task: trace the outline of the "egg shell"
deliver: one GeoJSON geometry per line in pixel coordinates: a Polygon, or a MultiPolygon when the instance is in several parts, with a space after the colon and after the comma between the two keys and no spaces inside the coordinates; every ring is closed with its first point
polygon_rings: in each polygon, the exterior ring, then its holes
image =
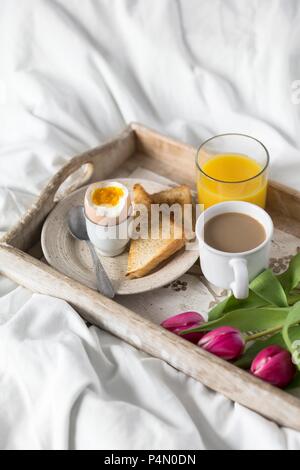
{"type": "Polygon", "coordinates": [[[103,183],[99,182],[93,184],[89,186],[85,194],[84,205],[86,215],[89,220],[94,223],[100,225],[109,226],[119,224],[126,220],[128,216],[131,206],[131,200],[130,195],[128,190],[125,186],[120,183],[116,182],[109,182],[103,183]],[[95,205],[92,201],[92,195],[95,189],[102,188],[106,187],[118,187],[122,189],[124,193],[124,196],[120,198],[119,202],[116,206],[112,207],[108,207],[103,205],[95,205]]]}

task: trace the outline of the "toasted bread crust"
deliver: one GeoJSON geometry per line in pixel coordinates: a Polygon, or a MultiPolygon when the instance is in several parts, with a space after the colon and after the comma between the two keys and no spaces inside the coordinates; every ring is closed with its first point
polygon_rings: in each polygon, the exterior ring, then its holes
{"type": "MultiPolygon", "coordinates": [[[[161,239],[161,245],[157,245],[157,240],[143,239],[131,240],[128,258],[128,266],[127,275],[130,279],[143,277],[152,271],[160,264],[165,261],[178,251],[185,246],[185,241],[183,232],[181,238],[175,238],[175,225],[171,220],[171,229],[170,238],[165,240],[161,239]],[[142,259],[144,253],[149,249],[149,244],[153,251],[153,255],[142,259]],[[139,259],[142,262],[138,263],[139,259]]],[[[171,206],[176,203],[180,203],[182,207],[186,204],[192,204],[192,196],[189,187],[185,185],[163,191],[150,195],[146,192],[142,185],[136,183],[133,188],[134,204],[142,204],[148,208],[148,214],[150,218],[151,204],[166,204],[171,206]]]]}
{"type": "Polygon", "coordinates": [[[161,204],[165,203],[171,206],[176,203],[180,203],[183,207],[186,204],[192,204],[192,197],[190,189],[187,185],[182,185],[177,187],[168,189],[151,195],[150,194],[151,202],[155,204],[161,204]]]}
{"type": "Polygon", "coordinates": [[[145,205],[148,209],[149,210],[151,210],[151,203],[152,203],[150,195],[145,191],[144,187],[140,184],[135,184],[133,187],[133,196],[134,204],[141,204],[145,205]]]}
{"type": "Polygon", "coordinates": [[[134,263],[135,253],[135,246],[138,244],[142,244],[145,240],[139,239],[137,240],[133,240],[131,245],[128,260],[128,270],[126,275],[131,279],[135,278],[139,278],[144,276],[148,274],[156,268],[161,263],[166,260],[182,248],[185,244],[184,239],[170,239],[168,244],[162,247],[153,257],[147,264],[140,268],[135,268],[131,265],[134,263]]]}

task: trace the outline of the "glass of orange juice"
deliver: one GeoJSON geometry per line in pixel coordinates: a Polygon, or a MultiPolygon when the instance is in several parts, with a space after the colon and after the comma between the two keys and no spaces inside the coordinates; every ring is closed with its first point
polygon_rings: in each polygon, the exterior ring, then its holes
{"type": "Polygon", "coordinates": [[[198,150],[196,158],[197,174],[197,187],[199,204],[203,204],[205,209],[217,203],[226,201],[237,200],[250,202],[258,205],[264,208],[266,203],[267,183],[267,177],[269,161],[269,154],[266,148],[261,142],[254,138],[243,134],[225,134],[211,138],[203,143],[198,150]]]}

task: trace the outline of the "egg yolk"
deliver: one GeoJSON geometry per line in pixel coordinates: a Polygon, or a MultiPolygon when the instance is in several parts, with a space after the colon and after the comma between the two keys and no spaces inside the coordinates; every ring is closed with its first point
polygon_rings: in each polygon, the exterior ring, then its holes
{"type": "Polygon", "coordinates": [[[115,206],[119,203],[120,199],[124,196],[124,192],[121,188],[111,186],[113,187],[109,187],[99,188],[95,189],[92,194],[92,203],[96,205],[102,205],[115,206]]]}

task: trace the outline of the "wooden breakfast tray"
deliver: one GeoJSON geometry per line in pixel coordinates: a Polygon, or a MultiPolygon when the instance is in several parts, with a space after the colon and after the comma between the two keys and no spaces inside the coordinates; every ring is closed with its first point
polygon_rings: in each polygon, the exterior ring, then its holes
{"type": "MultiPolygon", "coordinates": [[[[73,158],[50,181],[36,202],[14,228],[1,239],[0,248],[0,264],[2,273],[23,286],[33,291],[58,297],[67,301],[88,321],[114,334],[139,349],[166,362],[212,389],[280,424],[300,431],[300,399],[259,380],[248,373],[165,330],[148,318],[144,317],[118,302],[107,299],[95,291],[60,273],[39,259],[43,256],[39,247],[42,226],[46,217],[60,199],[89,181],[97,181],[109,178],[126,177],[140,167],[149,170],[179,183],[185,183],[195,187],[195,148],[168,138],[135,123],[130,125],[120,136],[99,147],[73,158]]],[[[268,208],[276,227],[300,241],[300,193],[277,183],[271,182],[268,193],[268,208]]],[[[169,315],[180,312],[169,311],[169,315]]],[[[145,310],[150,311],[149,305],[145,310]]]]}

